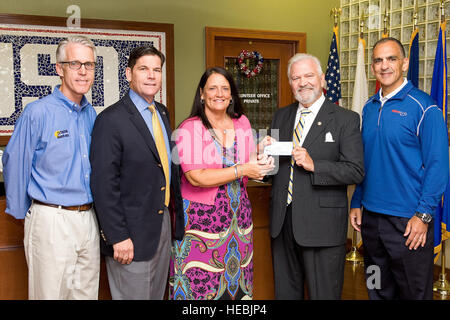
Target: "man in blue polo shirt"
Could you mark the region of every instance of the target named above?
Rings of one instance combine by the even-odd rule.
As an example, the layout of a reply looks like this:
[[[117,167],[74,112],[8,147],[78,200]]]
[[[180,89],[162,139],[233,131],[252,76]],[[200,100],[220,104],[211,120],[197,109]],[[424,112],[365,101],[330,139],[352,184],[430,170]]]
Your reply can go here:
[[[6,212],[18,219],[25,219],[24,244],[29,273],[29,299],[98,299],[100,259],[99,234],[90,187],[90,172],[89,153],[91,133],[96,116],[95,111],[84,95],[89,91],[94,81],[95,63],[95,47],[89,39],[83,36],[72,36],[60,43],[56,52],[56,70],[62,81],[51,94],[27,105],[17,122],[14,131],[3,156],[4,175],[7,205]]]
[[[367,287],[370,299],[432,299],[433,269],[433,215],[447,184],[449,162],[448,153],[447,129],[444,122],[442,112],[428,94],[416,88],[402,76],[408,68],[408,62],[402,45],[396,38],[385,38],[378,41],[373,48],[371,69],[381,86],[379,92],[369,99],[363,108],[362,134],[364,147],[365,180],[357,186],[351,202],[350,220],[356,230],[361,231],[364,247],[365,268],[376,265],[380,268],[380,286]]]

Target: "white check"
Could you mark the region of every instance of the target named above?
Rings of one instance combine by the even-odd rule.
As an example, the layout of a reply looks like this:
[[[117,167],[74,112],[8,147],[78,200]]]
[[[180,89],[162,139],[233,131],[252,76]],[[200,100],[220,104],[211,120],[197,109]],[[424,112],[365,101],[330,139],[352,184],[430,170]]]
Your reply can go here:
[[[264,154],[271,155],[276,155],[281,156],[279,155],[290,156],[292,153],[293,147],[293,143],[294,142],[291,141],[287,142],[276,142],[269,145],[264,148]]]

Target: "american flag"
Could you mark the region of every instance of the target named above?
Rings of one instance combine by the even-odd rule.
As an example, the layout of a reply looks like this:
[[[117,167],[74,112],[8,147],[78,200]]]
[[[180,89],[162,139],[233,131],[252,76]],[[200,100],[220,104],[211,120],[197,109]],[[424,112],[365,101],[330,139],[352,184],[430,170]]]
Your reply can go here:
[[[339,55],[337,41],[338,28],[336,25],[333,30],[333,34],[329,55],[326,74],[325,75],[325,79],[327,84],[326,93],[326,97],[331,101],[339,105],[339,101],[341,97],[340,67],[339,59]]]

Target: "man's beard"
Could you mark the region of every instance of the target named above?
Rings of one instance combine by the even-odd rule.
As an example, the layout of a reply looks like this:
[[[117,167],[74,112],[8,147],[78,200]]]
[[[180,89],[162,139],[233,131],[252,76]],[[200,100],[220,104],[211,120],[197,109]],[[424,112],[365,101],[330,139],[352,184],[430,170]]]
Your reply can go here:
[[[317,100],[321,93],[320,88],[315,88],[311,86],[306,86],[296,91],[295,96],[296,100],[302,104],[302,105],[309,104],[310,104]],[[305,96],[306,95],[301,96],[300,91],[305,89],[308,90],[313,89]]]

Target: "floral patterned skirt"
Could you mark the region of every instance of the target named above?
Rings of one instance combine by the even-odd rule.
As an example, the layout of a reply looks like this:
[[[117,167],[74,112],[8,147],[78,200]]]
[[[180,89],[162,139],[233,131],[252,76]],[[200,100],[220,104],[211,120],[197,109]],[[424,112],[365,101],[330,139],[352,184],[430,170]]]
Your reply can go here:
[[[174,241],[171,269],[171,289],[170,294],[173,299],[189,299],[201,300],[224,299],[252,299],[253,293],[253,228],[250,202],[245,188],[241,179],[219,187],[214,205],[207,205],[183,199],[185,222],[185,235],[182,241]]]

